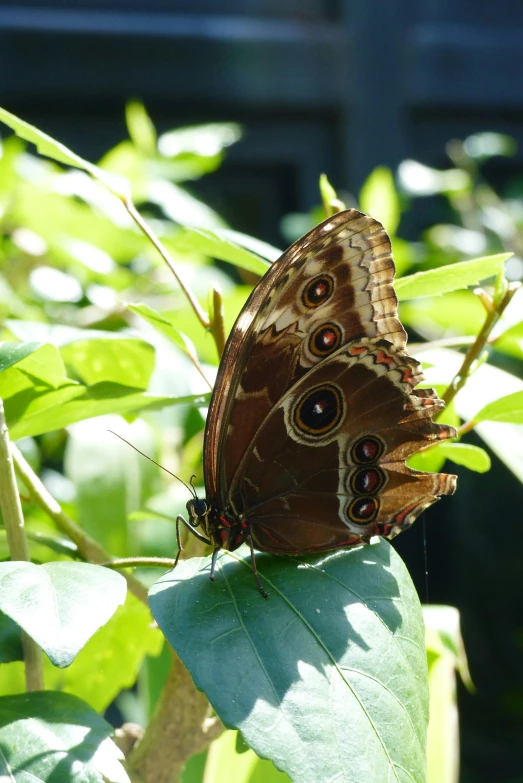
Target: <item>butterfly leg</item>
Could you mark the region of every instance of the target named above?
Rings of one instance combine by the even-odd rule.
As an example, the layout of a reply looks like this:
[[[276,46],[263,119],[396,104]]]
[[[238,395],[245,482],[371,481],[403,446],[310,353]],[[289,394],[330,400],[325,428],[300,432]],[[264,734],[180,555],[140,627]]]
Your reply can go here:
[[[197,531],[195,529],[182,515],[178,515],[176,519],[176,537],[178,550],[173,568],[175,568],[178,563],[180,555],[183,550],[183,547],[181,541],[180,528],[181,524],[184,524],[190,532],[194,536],[203,543],[210,545],[211,541]]]
[[[261,584],[260,578],[257,569],[255,555],[252,539],[250,536],[246,539],[250,547],[251,555],[251,565],[256,582],[259,590],[262,596],[267,601],[269,597],[264,589]]]

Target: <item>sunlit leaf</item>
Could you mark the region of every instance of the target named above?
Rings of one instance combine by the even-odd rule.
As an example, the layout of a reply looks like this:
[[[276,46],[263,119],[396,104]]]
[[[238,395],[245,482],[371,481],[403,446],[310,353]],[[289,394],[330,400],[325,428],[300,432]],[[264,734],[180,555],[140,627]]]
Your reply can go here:
[[[101,783],[102,779],[108,783],[131,783],[122,765],[123,755],[110,738],[113,733],[113,727],[81,700],[69,694],[50,691],[0,697],[0,745],[3,749],[0,771],[5,780],[14,783]]]
[[[83,159],[64,145],[43,132],[4,109],[0,108],[0,120],[10,127],[19,137],[34,144],[40,153],[60,163],[85,170],[94,177],[102,182],[113,192],[121,198],[128,198],[130,194],[128,183],[122,178],[108,172]]]
[[[473,418],[477,421],[491,421],[506,422],[518,424],[523,424],[523,391],[520,391],[501,397],[482,408]]]
[[[363,212],[370,215],[382,223],[389,234],[394,235],[398,228],[400,217],[400,207],[399,198],[394,183],[394,179],[390,168],[379,166],[374,169],[365,182],[360,192],[359,203]]]
[[[477,284],[482,280],[498,274],[506,260],[511,257],[512,253],[503,253],[473,260],[460,262],[424,272],[419,272],[396,280],[395,289],[400,299],[406,299],[433,296],[460,289]]]
[[[483,473],[491,469],[491,461],[489,455],[485,450],[472,444],[460,443],[447,443],[443,442],[434,447],[435,450],[445,457],[460,465],[464,466],[473,471]]]
[[[191,249],[220,260],[229,262],[249,271],[262,275],[267,271],[268,266],[265,260],[237,244],[224,236],[214,231],[191,228],[186,228],[177,236],[176,243],[179,249]]]
[[[13,561],[0,563],[0,609],[26,631],[46,653],[55,666],[67,667],[93,634],[113,615],[117,608],[125,599],[126,583],[121,574],[99,566],[85,563],[55,562],[38,565],[28,562]]]
[[[157,144],[157,139],[154,125],[143,104],[138,101],[129,101],[126,106],[126,121],[129,134],[135,146],[142,152],[147,155],[152,157],[156,154]]]

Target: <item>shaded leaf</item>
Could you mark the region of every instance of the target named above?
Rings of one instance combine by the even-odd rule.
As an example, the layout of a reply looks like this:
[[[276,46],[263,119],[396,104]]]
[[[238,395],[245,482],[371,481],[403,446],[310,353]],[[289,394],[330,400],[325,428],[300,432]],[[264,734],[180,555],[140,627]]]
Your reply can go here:
[[[503,253],[473,260],[460,262],[424,272],[420,272],[395,280],[395,290],[400,300],[422,297],[434,296],[478,284],[480,281],[498,274],[506,260],[511,257],[512,253]]]
[[[265,603],[257,591],[247,555],[224,553],[218,558],[217,581],[209,582],[209,557],[185,561],[150,588],[150,606],[160,627],[227,727],[239,728],[248,744],[263,758],[269,758],[297,783],[342,778],[347,781],[388,780],[392,776],[405,780],[425,782],[425,736],[427,721],[427,687],[423,627],[418,599],[404,565],[388,543],[382,540],[370,546],[312,557],[286,558],[257,553],[258,570],[270,597]]]
[[[118,605],[124,602],[127,584],[121,574],[93,564],[64,562],[52,562],[41,565],[20,561],[0,562],[0,609],[25,630],[44,651],[55,666],[64,667],[69,665],[88,640],[114,613]]]
[[[101,783],[102,778],[110,783],[131,783],[121,763],[123,755],[110,738],[114,729],[83,701],[68,694],[56,692],[35,692],[27,694],[0,697],[0,778],[13,783]]]
[[[8,616],[0,612],[0,663],[3,664],[23,660],[23,652],[22,648],[20,627]]]

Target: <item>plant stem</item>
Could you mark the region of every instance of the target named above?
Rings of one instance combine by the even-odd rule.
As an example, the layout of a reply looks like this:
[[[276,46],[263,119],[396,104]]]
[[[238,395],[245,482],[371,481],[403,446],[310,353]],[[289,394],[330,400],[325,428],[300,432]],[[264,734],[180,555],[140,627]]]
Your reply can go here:
[[[442,398],[446,405],[450,404],[456,395],[464,386],[471,372],[473,364],[479,359],[487,343],[492,330],[497,323],[519,287],[519,284],[510,284],[500,302],[496,305],[495,309],[488,311],[486,317],[484,324],[475,340],[466,353],[462,364]]]
[[[30,555],[24,525],[24,520],[16,480],[11,451],[11,446],[4,413],[3,402],[0,398],[0,507],[6,531],[8,546],[12,561],[30,561]],[[44,690],[44,686],[42,653],[32,638],[22,630],[21,636],[25,669],[26,691]]]
[[[131,200],[127,198],[122,198],[123,203],[130,216],[155,247],[171,271],[194,311],[202,326],[207,330],[210,326],[209,319],[190,289],[181,276],[167,250],[156,235],[142,217]]]
[[[221,293],[218,289],[214,288],[212,290],[212,318],[210,326],[210,330],[216,345],[219,358],[222,356],[225,345],[226,339],[225,335],[224,316],[223,301]]]
[[[112,559],[109,553],[75,523],[62,509],[59,504],[48,491],[41,481],[31,468],[21,453],[15,445],[11,443],[11,451],[15,468],[26,487],[29,495],[35,504],[42,508],[55,523],[59,530],[66,534],[76,545],[81,556],[86,560],[101,565]],[[147,605],[147,591],[144,585],[132,575],[124,574],[130,591],[141,601]]]
[[[130,567],[157,567],[171,569],[176,565],[176,560],[171,558],[153,557],[144,557],[136,556],[138,557],[116,558],[100,564],[109,568],[116,569]]]
[[[210,706],[204,694],[197,691],[187,670],[173,652],[173,662],[155,711],[144,733],[143,737],[128,756],[126,766],[133,783],[173,783],[178,780],[188,758],[206,748],[218,736],[223,732],[223,726],[218,718],[210,716]]]

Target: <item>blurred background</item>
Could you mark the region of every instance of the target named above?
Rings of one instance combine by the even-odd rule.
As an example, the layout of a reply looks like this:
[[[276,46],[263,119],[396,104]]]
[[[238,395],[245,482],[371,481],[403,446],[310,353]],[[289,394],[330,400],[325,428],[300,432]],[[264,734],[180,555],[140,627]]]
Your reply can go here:
[[[508,278],[519,279],[523,270],[523,5],[517,0],[479,4],[470,0],[354,0],[148,0],[82,0],[7,2],[0,2],[0,105],[38,126],[83,156],[128,176],[141,195],[136,201],[160,220],[189,223],[215,226],[215,214],[230,227],[282,248],[320,219],[318,177],[323,171],[350,206],[382,198],[401,273],[504,250],[516,253],[507,268]],[[463,783],[523,783],[523,573],[519,533],[523,519],[523,492],[517,477],[492,453],[493,467],[486,480],[460,468],[459,493],[430,511],[397,545],[414,578],[422,601],[458,606],[475,692],[459,691]],[[53,301],[35,279],[19,309],[4,304],[4,316],[26,317],[33,296],[52,322],[117,329],[117,320],[102,295],[103,269],[80,280],[83,290]],[[470,294],[425,301],[401,312],[413,340],[476,332],[482,309]],[[60,210],[38,223],[26,189],[26,211],[14,212],[2,227],[5,249],[32,268],[39,253],[32,240],[38,234],[53,248],[52,225],[59,229]],[[522,333],[490,358],[493,364],[522,378]],[[140,250],[122,233],[124,247],[106,237],[99,246],[122,266]],[[55,252],[65,273],[78,276],[69,246],[67,258]],[[58,446],[47,445],[47,460],[57,469],[62,464]],[[32,180],[45,190],[49,169],[32,169]],[[155,143],[141,101],[160,135],[159,151],[150,152]],[[202,426],[192,413],[184,442]],[[170,131],[202,124],[208,129],[199,133]],[[428,596],[424,573],[425,535],[428,555]],[[6,144],[11,162],[22,150]],[[255,280],[246,275],[234,282],[247,285]],[[120,290],[131,284],[128,278],[118,277]],[[68,193],[90,200],[72,186]],[[13,227],[32,231],[17,235]],[[141,275],[150,268],[142,260]]]

